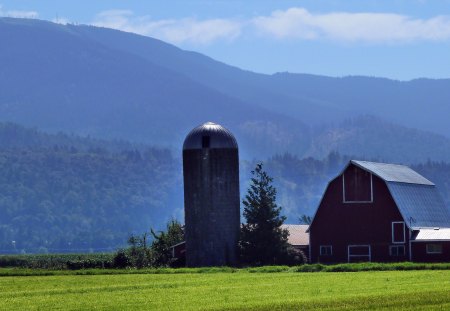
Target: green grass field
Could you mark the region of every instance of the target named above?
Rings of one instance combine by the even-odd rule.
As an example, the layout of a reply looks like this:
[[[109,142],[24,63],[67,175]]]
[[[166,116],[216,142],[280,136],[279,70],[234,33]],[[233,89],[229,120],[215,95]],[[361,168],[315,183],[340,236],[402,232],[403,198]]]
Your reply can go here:
[[[0,277],[0,310],[222,310],[226,309],[233,310],[362,310],[374,309],[397,310],[450,310],[450,270],[425,270],[423,271],[384,271],[358,272],[278,273],[222,273],[143,274],[91,275],[14,276]]]

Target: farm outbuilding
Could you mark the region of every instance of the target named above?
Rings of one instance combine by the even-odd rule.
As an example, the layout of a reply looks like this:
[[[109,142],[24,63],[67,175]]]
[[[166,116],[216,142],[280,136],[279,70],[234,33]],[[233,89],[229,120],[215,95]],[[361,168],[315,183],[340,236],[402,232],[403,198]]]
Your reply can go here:
[[[308,226],[309,225],[286,224],[282,224],[282,229],[288,230],[289,234],[288,239],[288,243],[295,249],[303,252],[306,257],[309,257],[309,233],[307,232]]]
[[[367,261],[386,262],[401,261],[441,262],[450,260],[450,212],[433,183],[407,166],[352,160],[338,176],[329,182],[309,229],[310,241],[310,261],[328,263]]]

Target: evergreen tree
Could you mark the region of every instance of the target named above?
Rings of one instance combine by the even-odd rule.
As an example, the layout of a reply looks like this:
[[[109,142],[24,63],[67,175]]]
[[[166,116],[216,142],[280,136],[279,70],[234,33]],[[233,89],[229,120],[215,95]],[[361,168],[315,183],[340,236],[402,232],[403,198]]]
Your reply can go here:
[[[280,215],[282,209],[276,203],[276,189],[272,184],[273,179],[263,170],[263,163],[258,163],[254,171],[252,171],[251,185],[243,201],[244,209],[243,215],[246,219],[246,223],[242,226],[240,243],[241,259],[244,264],[255,265],[270,265],[283,263],[287,261],[288,253],[288,246],[287,239],[289,234],[287,230],[283,230],[281,227],[286,218]]]

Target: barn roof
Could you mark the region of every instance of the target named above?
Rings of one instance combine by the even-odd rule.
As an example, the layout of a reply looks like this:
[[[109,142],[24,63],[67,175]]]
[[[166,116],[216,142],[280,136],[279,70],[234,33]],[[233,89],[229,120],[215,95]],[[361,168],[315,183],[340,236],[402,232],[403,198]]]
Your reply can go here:
[[[284,229],[287,229],[289,232],[288,243],[294,246],[304,246],[309,245],[309,233],[307,233],[308,225],[300,225],[286,224],[281,226],[283,230]]]
[[[413,241],[421,242],[422,241],[435,241],[450,240],[450,228],[434,228],[432,229],[421,229],[415,233],[413,237],[412,238]]]
[[[419,228],[450,227],[450,213],[439,193],[434,183],[433,183],[407,166],[401,165],[352,160],[351,163],[361,168],[370,172],[384,180],[407,225],[412,229]]]
[[[416,184],[425,185],[435,185],[433,183],[415,171],[408,167],[403,165],[392,164],[361,161],[353,160],[350,162],[372,173],[387,182],[396,182]]]
[[[423,228],[446,227],[450,227],[450,211],[449,211],[435,186],[420,185],[390,182],[386,182],[389,190],[405,221],[410,228]]]

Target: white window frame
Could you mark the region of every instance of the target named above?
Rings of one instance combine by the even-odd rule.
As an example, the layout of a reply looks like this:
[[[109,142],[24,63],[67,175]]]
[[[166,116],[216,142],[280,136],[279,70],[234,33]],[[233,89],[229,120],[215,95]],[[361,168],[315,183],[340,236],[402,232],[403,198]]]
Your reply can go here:
[[[404,244],[406,241],[406,231],[405,222],[401,221],[395,221],[391,223],[391,229],[392,243],[395,244]],[[395,241],[394,236],[394,230],[395,224],[403,224],[403,241]]]
[[[320,245],[320,249],[319,254],[321,256],[332,256],[333,254],[333,252],[332,245]],[[326,249],[324,248],[329,248],[330,250],[330,254],[324,254],[322,253],[322,249]]]
[[[406,250],[405,245],[400,245],[396,244],[398,245],[390,245],[389,248],[389,255],[395,257],[399,257],[406,256]],[[392,253],[392,249],[393,249],[395,248],[400,249],[398,248],[403,248],[403,254],[401,255],[398,254],[398,250],[396,255]]]
[[[343,195],[343,203],[373,203],[374,196],[373,193],[373,175],[374,174],[370,173],[370,182],[371,196],[371,200],[369,201],[347,201],[345,197],[345,173],[346,172],[342,173]]]
[[[443,247],[441,243],[430,243],[426,244],[426,253],[429,254],[442,254],[443,252]],[[431,245],[435,246],[439,246],[440,250],[438,251],[431,251],[429,250],[429,246],[433,246]]]
[[[370,245],[366,244],[368,245],[348,245],[348,260],[349,264],[351,262],[350,259],[352,257],[368,257],[368,262],[371,262],[371,245]],[[368,249],[368,255],[351,255],[350,253],[350,249],[353,247],[367,247]]]

